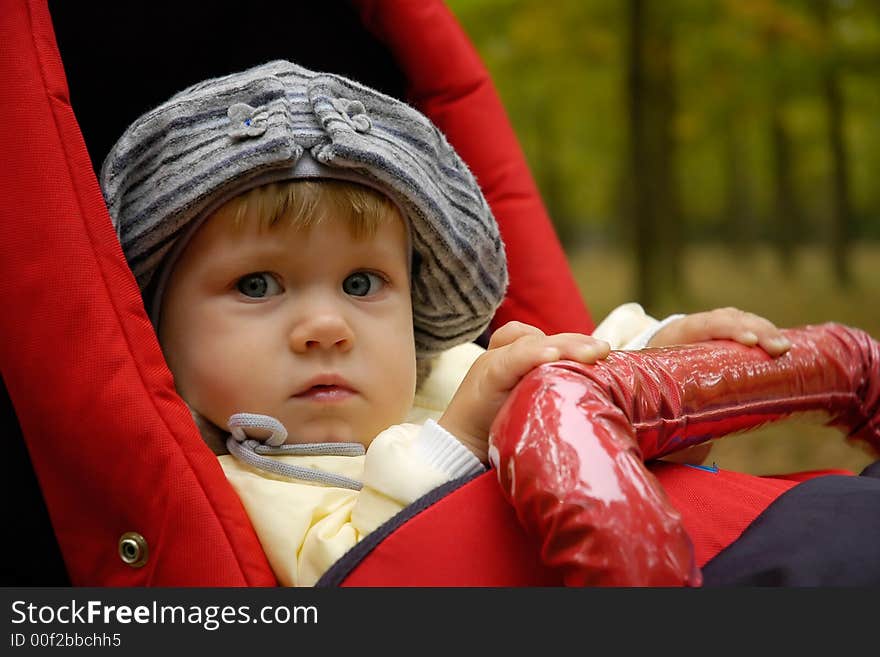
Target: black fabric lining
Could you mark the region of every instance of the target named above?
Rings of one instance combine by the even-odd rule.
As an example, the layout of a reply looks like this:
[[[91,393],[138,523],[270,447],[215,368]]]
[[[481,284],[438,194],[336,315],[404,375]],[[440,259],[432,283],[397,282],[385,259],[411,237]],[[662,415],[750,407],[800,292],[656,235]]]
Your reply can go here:
[[[204,3],[155,0],[148,2],[119,2],[115,0],[92,0],[88,2],[48,1],[54,29],[70,90],[71,102],[96,172],[111,146],[133,120],[190,85],[278,59],[288,59],[314,71],[336,73],[356,80],[396,98],[405,99],[407,81],[387,47],[366,31],[355,8],[346,0],[280,3],[275,0],[250,0],[241,11],[206,11]],[[114,61],[113,73],[107,73],[108,52]],[[332,26],[333,42],[328,46],[327,33]],[[310,26],[315,29],[296,29],[290,26]]]
[[[467,475],[450,481],[434,489],[402,510],[364,538],[337,561],[316,583],[315,587],[338,587],[363,560],[370,553],[386,538],[404,524],[422,512],[465,484],[484,473],[478,473],[474,475]]]
[[[70,587],[71,583],[65,567],[44,499],[9,395],[2,377],[0,377],[0,422],[6,447],[4,456],[7,475],[3,477],[3,499],[15,502],[4,504],[0,516],[6,539],[0,543],[0,586],[40,587],[51,586]],[[25,398],[19,403],[28,403]]]

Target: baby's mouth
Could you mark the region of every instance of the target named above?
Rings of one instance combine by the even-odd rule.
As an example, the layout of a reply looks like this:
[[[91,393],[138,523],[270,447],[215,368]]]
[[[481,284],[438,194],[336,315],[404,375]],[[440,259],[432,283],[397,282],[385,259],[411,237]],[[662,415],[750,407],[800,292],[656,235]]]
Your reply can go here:
[[[315,402],[327,403],[341,402],[357,394],[355,390],[344,383],[340,382],[316,383],[307,387],[293,397]]]

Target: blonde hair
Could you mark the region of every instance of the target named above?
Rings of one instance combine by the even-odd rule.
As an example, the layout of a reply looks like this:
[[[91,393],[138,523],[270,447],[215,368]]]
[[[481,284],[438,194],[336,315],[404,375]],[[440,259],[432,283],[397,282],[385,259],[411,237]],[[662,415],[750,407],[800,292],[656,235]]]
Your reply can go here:
[[[379,226],[396,218],[403,220],[394,203],[385,195],[368,187],[352,182],[337,180],[292,180],[267,184],[248,191],[232,199],[224,206],[223,211],[230,214],[236,226],[240,226],[246,222],[257,221],[262,229],[267,229],[283,223],[294,228],[310,229],[331,217],[344,217],[348,220],[354,239],[364,239],[374,236]]]

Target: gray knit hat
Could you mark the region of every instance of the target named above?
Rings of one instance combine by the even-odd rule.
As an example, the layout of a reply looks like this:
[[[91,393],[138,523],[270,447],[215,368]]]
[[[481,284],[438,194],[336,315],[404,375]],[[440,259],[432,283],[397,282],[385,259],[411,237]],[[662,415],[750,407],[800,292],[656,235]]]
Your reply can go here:
[[[428,356],[476,337],[486,328],[507,289],[506,259],[497,224],[471,172],[431,121],[409,105],[338,75],[316,73],[286,61],[274,61],[243,72],[197,83],[135,121],[115,144],[101,168],[100,183],[125,255],[142,289],[178,254],[203,219],[222,203],[251,188],[274,181],[315,176],[355,180],[387,194],[407,216],[413,249],[422,262],[412,287],[416,352]]]

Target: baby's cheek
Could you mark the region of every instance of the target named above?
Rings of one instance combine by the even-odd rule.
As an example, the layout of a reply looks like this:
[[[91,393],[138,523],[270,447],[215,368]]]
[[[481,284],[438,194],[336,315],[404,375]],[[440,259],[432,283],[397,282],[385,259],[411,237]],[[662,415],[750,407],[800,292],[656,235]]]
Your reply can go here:
[[[394,413],[396,417],[393,423],[401,423],[409,413],[412,408],[414,401],[414,385],[412,386],[402,386],[396,393],[394,399],[396,403],[394,406]]]
[[[381,408],[376,409],[376,416],[380,418],[381,430],[392,425],[402,423],[410,412],[414,401],[416,378],[414,356],[411,366],[401,358],[396,361],[393,366],[386,369],[386,376],[382,386],[384,390],[382,395]]]
[[[227,354],[202,351],[178,366],[180,372],[175,374],[175,382],[178,392],[187,403],[217,426],[225,427],[229,416],[238,412],[257,412],[250,397],[258,392],[252,388],[255,381],[250,381],[248,374],[249,368],[244,367],[239,354],[225,353]]]

